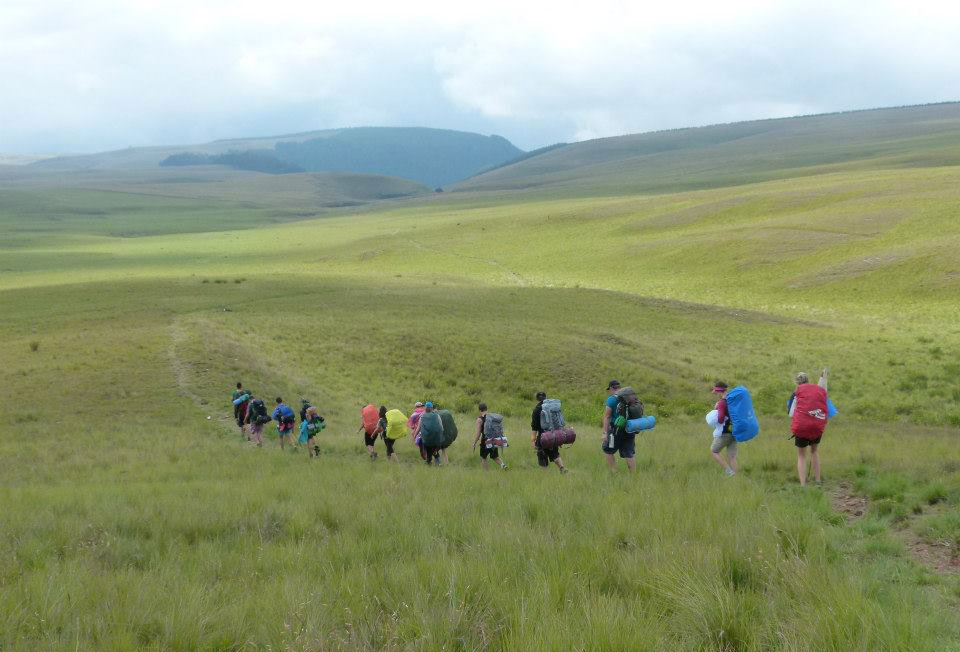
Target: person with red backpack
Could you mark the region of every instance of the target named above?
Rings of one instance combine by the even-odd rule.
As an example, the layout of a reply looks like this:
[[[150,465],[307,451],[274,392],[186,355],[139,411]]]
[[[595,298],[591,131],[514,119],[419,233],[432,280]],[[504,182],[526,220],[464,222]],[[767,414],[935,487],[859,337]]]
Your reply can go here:
[[[364,433],[364,442],[371,460],[376,460],[378,455],[375,449],[374,445],[380,433],[378,429],[379,419],[379,412],[376,406],[372,404],[368,404],[362,410],[362,418],[361,429]]]
[[[806,450],[810,449],[809,465],[813,471],[816,484],[821,485],[821,474],[818,448],[829,418],[829,412],[827,396],[827,384],[828,370],[824,369],[817,385],[811,384],[806,373],[801,372],[796,376],[797,387],[789,405],[789,414],[791,418],[791,431],[798,454],[797,467],[800,485],[805,487],[809,471]]]

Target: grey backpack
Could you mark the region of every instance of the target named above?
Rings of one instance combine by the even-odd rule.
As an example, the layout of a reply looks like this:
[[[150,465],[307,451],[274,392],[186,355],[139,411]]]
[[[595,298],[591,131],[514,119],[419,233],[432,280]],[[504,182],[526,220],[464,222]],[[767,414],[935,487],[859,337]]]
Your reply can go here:
[[[563,428],[566,424],[564,418],[560,401],[556,399],[545,399],[542,404],[541,419],[541,428],[544,432],[556,430]]]
[[[503,437],[503,416],[495,413],[488,413],[485,418],[483,429],[483,437],[486,439],[491,439]]]

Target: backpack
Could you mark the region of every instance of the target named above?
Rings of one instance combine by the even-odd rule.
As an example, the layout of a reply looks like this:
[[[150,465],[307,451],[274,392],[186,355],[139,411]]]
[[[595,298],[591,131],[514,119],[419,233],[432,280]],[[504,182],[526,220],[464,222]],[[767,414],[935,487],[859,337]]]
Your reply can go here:
[[[541,423],[541,430],[545,432],[548,431],[558,430],[562,428],[566,425],[562,410],[561,402],[556,399],[544,399],[542,403],[542,408],[540,417]]]
[[[295,422],[295,415],[293,411],[289,406],[283,404],[279,406],[280,412],[280,416],[279,423],[284,426],[293,426]]]
[[[300,413],[300,418],[301,422],[308,420],[306,416],[306,411],[312,406],[310,402],[303,398]]]
[[[726,397],[727,409],[731,425],[731,433],[737,442],[744,442],[752,439],[759,433],[759,423],[755,414],[750,393],[744,386],[737,386],[728,392]]]
[[[419,432],[422,442],[425,447],[438,448],[442,446],[444,439],[444,435],[443,424],[439,415],[437,412],[425,412],[421,414],[419,421]]]
[[[627,386],[617,391],[615,395],[617,399],[617,403],[613,411],[611,423],[614,431],[618,434],[623,434],[629,432],[636,432],[628,430],[628,421],[632,420],[641,419],[644,415],[644,406],[635,391],[632,387]]]
[[[371,435],[376,431],[379,419],[379,411],[373,404],[369,404],[362,409],[362,425],[367,435]]]
[[[504,433],[503,428],[503,416],[495,413],[487,413],[485,417],[482,434],[484,439],[489,440],[502,438]]]
[[[447,447],[455,441],[458,435],[458,430],[452,414],[449,410],[444,409],[436,412],[440,417],[443,429],[443,447]]]
[[[807,383],[798,386],[796,392],[796,404],[791,423],[791,430],[795,437],[803,439],[816,439],[823,435],[829,416],[829,408],[826,390],[817,385]]]
[[[271,421],[271,417],[267,413],[265,405],[261,399],[255,399],[250,404],[248,410],[250,414],[250,418],[248,420],[259,425],[262,425]]]
[[[387,429],[385,435],[388,439],[398,440],[406,434],[407,426],[407,418],[399,409],[392,409],[387,411],[386,415],[387,423]]]

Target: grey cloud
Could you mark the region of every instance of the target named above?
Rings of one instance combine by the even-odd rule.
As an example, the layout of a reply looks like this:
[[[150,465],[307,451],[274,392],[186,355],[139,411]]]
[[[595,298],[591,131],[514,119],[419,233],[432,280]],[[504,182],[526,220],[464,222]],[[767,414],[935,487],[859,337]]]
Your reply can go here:
[[[500,133],[526,149],[562,140],[801,113],[956,99],[960,71],[959,10],[951,4],[926,6],[922,13],[893,2],[711,2],[680,0],[668,6],[598,0],[588,10],[541,2],[512,5],[498,0],[468,11],[441,2],[365,3],[332,9],[296,0],[218,2],[89,0],[83,3],[51,0],[0,4],[0,73],[6,81],[0,111],[0,153],[87,151],[135,145],[161,144],[355,125],[420,125]]]

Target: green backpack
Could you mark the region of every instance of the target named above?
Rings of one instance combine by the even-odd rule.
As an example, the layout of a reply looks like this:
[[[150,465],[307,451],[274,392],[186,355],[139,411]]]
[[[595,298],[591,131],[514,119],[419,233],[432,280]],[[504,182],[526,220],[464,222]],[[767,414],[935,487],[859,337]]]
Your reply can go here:
[[[437,412],[441,420],[443,428],[443,447],[447,447],[453,443],[456,439],[458,434],[458,430],[451,412],[446,409],[444,409]]]
[[[430,448],[438,448],[444,445],[444,430],[440,415],[436,412],[424,412],[420,418],[420,430],[419,432],[423,445]]]

